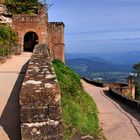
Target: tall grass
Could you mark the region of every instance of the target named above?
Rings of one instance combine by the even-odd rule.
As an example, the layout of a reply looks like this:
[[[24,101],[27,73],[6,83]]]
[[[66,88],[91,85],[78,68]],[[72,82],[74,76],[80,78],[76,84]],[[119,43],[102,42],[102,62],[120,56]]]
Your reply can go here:
[[[94,136],[95,138],[98,137],[99,132],[99,128],[97,112],[96,106],[92,99],[83,89],[80,81],[80,77],[75,73],[74,73],[72,69],[68,67],[58,60],[54,60],[53,63],[59,82],[62,94],[62,114],[64,126],[64,139],[67,140],[71,138],[74,134],[88,134]]]

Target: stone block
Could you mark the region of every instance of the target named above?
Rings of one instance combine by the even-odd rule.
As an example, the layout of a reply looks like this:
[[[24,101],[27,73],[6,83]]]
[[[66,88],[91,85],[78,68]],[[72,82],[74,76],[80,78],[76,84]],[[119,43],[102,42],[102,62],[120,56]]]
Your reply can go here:
[[[60,105],[58,106],[49,106],[48,111],[49,118],[53,120],[60,120],[62,116],[61,115],[62,111],[61,113],[61,109]]]
[[[48,107],[43,106],[41,107],[35,108],[21,107],[20,113],[21,115],[20,114],[21,123],[31,123],[40,122],[45,121],[43,122],[47,121],[48,117]]]
[[[34,123],[23,123],[21,127],[22,139],[25,140],[49,140],[60,139],[64,138],[61,136],[63,136],[62,132],[63,130],[63,126],[61,122],[60,123],[56,121],[57,122],[53,121],[49,120],[51,121],[46,122]]]

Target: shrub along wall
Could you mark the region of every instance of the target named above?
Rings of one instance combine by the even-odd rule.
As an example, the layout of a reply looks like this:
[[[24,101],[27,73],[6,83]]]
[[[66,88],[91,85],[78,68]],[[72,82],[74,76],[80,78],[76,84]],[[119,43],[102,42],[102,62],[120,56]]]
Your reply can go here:
[[[11,29],[12,28],[7,25],[0,25],[0,56],[6,56],[12,53],[11,52],[12,47],[16,45],[18,39],[17,34]]]
[[[5,0],[5,4],[9,12],[13,14],[19,14],[23,13],[30,14],[37,14],[39,9],[40,9],[40,5],[41,6],[39,2],[39,0]]]

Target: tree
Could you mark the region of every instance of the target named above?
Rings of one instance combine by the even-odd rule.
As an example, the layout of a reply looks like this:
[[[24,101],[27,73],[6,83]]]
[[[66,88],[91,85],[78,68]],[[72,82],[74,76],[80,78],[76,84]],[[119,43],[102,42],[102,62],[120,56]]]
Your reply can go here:
[[[9,55],[12,47],[15,46],[16,42],[17,44],[18,39],[17,34],[12,30],[10,26],[6,25],[0,25],[0,55],[4,56],[5,55]]]
[[[13,14],[22,14],[20,13],[32,14],[34,13],[35,14],[37,13],[40,7],[39,5],[39,1],[37,0],[6,0],[5,3],[6,7],[7,7],[9,12]]]
[[[138,74],[137,75],[140,77],[140,62],[138,63],[133,65],[134,72]]]
[[[138,63],[133,65],[134,72],[137,73],[137,76],[134,80],[135,85],[136,89],[136,99],[139,100],[140,100],[140,62]]]

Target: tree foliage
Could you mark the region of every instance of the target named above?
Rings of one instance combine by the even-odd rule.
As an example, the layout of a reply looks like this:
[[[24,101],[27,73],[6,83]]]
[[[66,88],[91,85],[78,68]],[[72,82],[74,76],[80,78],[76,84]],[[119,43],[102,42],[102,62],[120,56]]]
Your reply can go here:
[[[10,26],[6,25],[0,25],[0,55],[3,55],[1,56],[5,55],[9,55],[10,53],[11,48],[17,43],[18,39],[17,34],[12,30]]]
[[[135,80],[136,94],[136,99],[139,100],[140,100],[140,62],[138,63],[133,65],[134,72],[137,73],[137,77],[133,80]]]
[[[139,77],[140,75],[140,62],[138,63],[133,65],[134,73],[135,71],[138,75]]]
[[[23,13],[32,14],[34,13],[35,14],[37,13],[40,7],[39,2],[38,0],[6,0],[5,3],[5,4],[7,7],[9,12],[11,12],[13,14],[19,14]]]

